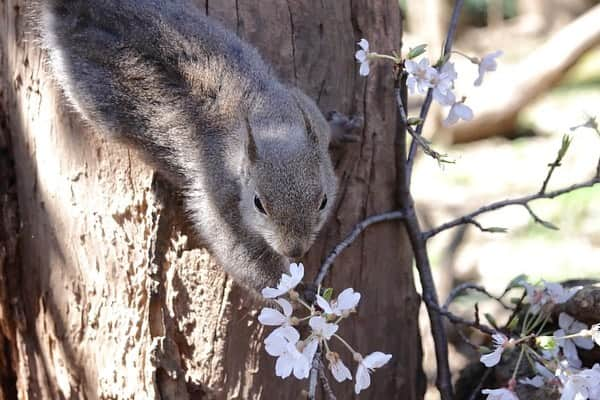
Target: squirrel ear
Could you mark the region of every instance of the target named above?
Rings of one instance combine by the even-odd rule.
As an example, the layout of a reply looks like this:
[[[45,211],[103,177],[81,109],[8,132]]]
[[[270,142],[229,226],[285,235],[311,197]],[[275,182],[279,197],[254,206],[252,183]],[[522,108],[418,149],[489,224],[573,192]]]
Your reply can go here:
[[[246,148],[246,152],[249,159],[251,163],[255,163],[258,159],[258,150],[253,136],[251,127],[249,119],[246,117],[245,121],[247,130],[248,139]]]

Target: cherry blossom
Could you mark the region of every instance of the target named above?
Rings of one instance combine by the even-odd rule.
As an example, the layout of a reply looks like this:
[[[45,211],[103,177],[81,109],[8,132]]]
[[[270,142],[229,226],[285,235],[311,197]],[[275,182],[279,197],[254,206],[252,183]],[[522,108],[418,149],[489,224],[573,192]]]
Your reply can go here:
[[[312,336],[313,336],[320,340],[329,340],[338,329],[338,325],[333,323],[328,323],[324,317],[319,316],[315,316],[309,319],[309,325],[312,329]]]
[[[581,367],[581,361],[578,356],[577,347],[589,350],[594,347],[594,343],[591,337],[586,337],[560,338],[564,336],[576,334],[587,330],[587,325],[576,320],[571,316],[563,312],[559,316],[559,329],[554,332],[554,337],[557,338],[558,345],[562,348],[564,355],[572,366],[579,368]]]
[[[303,346],[299,341],[300,335],[297,330],[290,326],[286,326],[279,329],[277,334],[268,336],[264,342],[267,353],[277,358],[276,365],[276,375],[282,378],[287,378],[292,372],[297,379],[303,379],[308,377],[311,363],[318,346],[318,342],[314,341],[310,342]]]
[[[443,105],[452,105],[455,101],[455,97],[452,90],[454,83],[458,76],[455,70],[453,63],[449,62],[444,64],[439,73],[434,74],[431,80],[431,82],[433,89],[433,99]]]
[[[526,289],[527,298],[530,305],[529,312],[533,314],[537,314],[545,304],[561,304],[569,300],[581,287],[576,287],[565,289],[561,284],[542,281],[542,283],[538,285],[532,285],[525,281],[520,281],[521,285]]]
[[[259,314],[258,319],[260,323],[266,326],[279,326],[279,328],[275,329],[270,335],[278,334],[279,329],[286,326],[291,326],[295,324],[295,317],[292,316],[293,308],[291,304],[287,300],[280,298],[275,301],[281,306],[283,313],[276,309],[272,308],[263,308]]]
[[[495,347],[495,349],[490,353],[481,356],[480,360],[485,366],[489,368],[495,366],[500,362],[502,354],[509,339],[504,335],[500,333],[494,333],[492,337]]]
[[[452,92],[448,92],[453,95],[450,99],[452,104],[447,117],[444,121],[444,125],[448,126],[453,124],[459,121],[460,118],[466,121],[469,121],[473,119],[473,112],[470,107],[464,104],[464,98],[460,101],[455,101],[454,96]]]
[[[497,389],[482,389],[482,393],[487,395],[486,400],[519,400],[516,394],[511,390],[507,388],[501,388]]]
[[[359,302],[361,297],[360,293],[356,292],[351,288],[347,288],[338,295],[337,299],[330,303],[321,296],[317,294],[317,303],[325,314],[341,316],[346,316],[355,309]]]
[[[532,386],[537,388],[541,388],[545,383],[545,381],[543,377],[539,375],[537,375],[532,378],[526,377],[528,378],[523,378],[519,380],[519,383]]]
[[[283,274],[277,288],[272,288],[268,287],[263,289],[261,293],[266,298],[275,298],[287,293],[295,288],[301,281],[304,275],[304,268],[303,264],[292,263],[289,268],[290,270],[290,275]]]
[[[480,60],[477,59],[479,67],[478,66],[479,72],[479,77],[475,80],[474,85],[479,86],[483,83],[484,73],[494,71],[497,69],[497,65],[496,58],[500,57],[504,53],[500,50],[486,55]]]
[[[363,37],[357,44],[361,49],[355,53],[355,58],[360,64],[359,74],[362,76],[368,76],[370,71],[369,58],[369,42]]]
[[[560,400],[584,400],[588,399],[592,400],[596,400],[600,398],[600,364],[596,364],[590,369],[585,369],[573,374],[564,374],[560,377],[563,384],[562,394]]]
[[[369,387],[371,382],[370,374],[375,368],[379,368],[386,364],[391,359],[392,355],[379,352],[374,352],[363,358],[360,354],[355,354],[355,357],[359,363],[356,371],[355,382],[355,393],[358,394],[363,390]]]
[[[332,374],[337,382],[342,382],[346,380],[352,380],[352,376],[350,371],[342,361],[338,353],[331,351],[326,354],[326,357],[329,362],[329,368]]]
[[[434,68],[429,65],[429,60],[426,58],[422,58],[418,63],[411,60],[405,60],[405,68],[408,73],[407,85],[412,95],[416,91],[424,95],[428,89],[432,87],[432,80],[438,73]]]

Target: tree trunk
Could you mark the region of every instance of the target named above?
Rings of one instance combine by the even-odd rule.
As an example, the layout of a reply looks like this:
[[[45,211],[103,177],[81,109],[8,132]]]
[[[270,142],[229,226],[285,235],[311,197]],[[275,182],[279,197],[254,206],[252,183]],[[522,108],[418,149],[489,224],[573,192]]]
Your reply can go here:
[[[5,263],[0,250],[0,345],[0,369],[6,360],[12,367],[0,372],[5,398],[38,399],[185,399],[224,398],[247,399],[298,398],[308,381],[281,380],[274,375],[274,360],[261,348],[265,332],[256,319],[260,305],[225,275],[189,229],[178,198],[133,151],[91,132],[68,107],[44,67],[43,55],[24,27],[25,0],[0,0],[0,110],[5,109],[15,163],[20,221],[18,251],[13,264]],[[393,130],[396,126],[390,66],[378,66],[368,80],[359,77],[353,56],[356,41],[365,36],[383,52],[399,48],[401,36],[400,14],[395,0],[372,2],[365,0],[329,2],[266,0],[195,0],[201,8],[258,47],[283,79],[300,87],[318,102],[321,108],[366,116],[361,142],[336,152],[334,159],[341,185],[338,208],[305,261],[310,279],[329,250],[363,217],[396,208]],[[371,228],[338,259],[326,283],[337,290],[351,286],[364,294],[357,316],[344,323],[341,333],[363,353],[379,350],[394,354],[391,364],[373,375],[373,385],[361,398],[422,399],[425,383],[421,367],[421,348],[417,322],[419,300],[414,287],[410,250],[401,223],[387,223]],[[352,398],[352,384],[333,386],[340,399]],[[0,248],[18,236],[5,237],[0,226]]]

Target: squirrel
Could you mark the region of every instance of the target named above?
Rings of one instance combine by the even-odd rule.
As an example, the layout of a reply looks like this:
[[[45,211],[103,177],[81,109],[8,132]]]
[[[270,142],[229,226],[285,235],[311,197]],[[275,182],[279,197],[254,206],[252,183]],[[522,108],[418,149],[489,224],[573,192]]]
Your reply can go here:
[[[292,261],[300,258],[307,252],[331,211],[336,195],[337,181],[328,151],[332,132],[326,119],[313,101],[298,89],[281,82],[255,49],[186,0],[45,0],[39,3],[37,15],[42,46],[47,51],[51,72],[71,105],[94,130],[138,149],[146,160],[180,190],[195,229],[204,240],[210,252],[234,280],[255,291],[275,285]]]

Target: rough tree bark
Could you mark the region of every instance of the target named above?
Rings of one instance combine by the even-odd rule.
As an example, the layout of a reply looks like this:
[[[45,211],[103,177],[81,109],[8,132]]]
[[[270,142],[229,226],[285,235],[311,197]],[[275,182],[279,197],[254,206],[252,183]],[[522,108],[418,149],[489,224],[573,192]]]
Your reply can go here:
[[[182,399],[225,398],[248,399],[297,398],[307,382],[281,381],[274,376],[274,360],[264,354],[261,343],[265,333],[256,320],[258,305],[225,275],[189,229],[177,198],[132,151],[94,134],[68,109],[44,68],[43,56],[25,29],[23,14],[27,0],[0,0],[0,105],[6,112],[6,127],[12,139],[21,227],[15,264],[5,263],[0,252],[0,353],[1,377],[6,397],[53,399]],[[396,208],[394,128],[396,124],[390,69],[380,65],[368,80],[359,78],[353,56],[356,40],[366,36],[382,50],[398,49],[402,35],[397,0],[321,2],[305,0],[196,0],[199,6],[257,46],[284,80],[296,84],[317,100],[322,109],[364,114],[366,121],[361,141],[333,155],[341,183],[338,208],[305,261],[313,274],[328,251],[363,217]],[[341,330],[363,352],[379,350],[394,354],[393,363],[377,372],[372,388],[361,398],[422,399],[425,383],[421,367],[421,348],[417,323],[419,299],[414,288],[411,253],[400,222],[374,226],[338,259],[327,284],[339,289],[350,285],[365,294],[358,315]],[[335,387],[340,399],[352,398],[351,385]],[[0,251],[6,239],[0,232]]]

